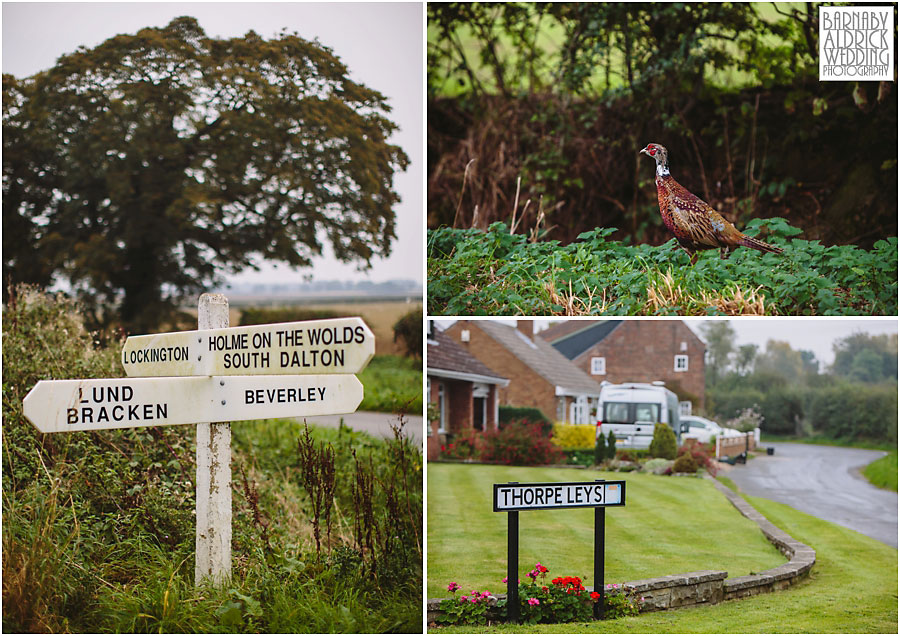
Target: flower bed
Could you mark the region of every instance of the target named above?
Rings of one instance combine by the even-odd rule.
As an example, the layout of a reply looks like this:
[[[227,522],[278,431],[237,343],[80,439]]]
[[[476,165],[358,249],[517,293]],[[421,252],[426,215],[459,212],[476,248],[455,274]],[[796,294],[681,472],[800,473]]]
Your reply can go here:
[[[518,580],[519,615],[521,622],[528,624],[545,623],[559,623],[592,620],[594,606],[602,597],[597,591],[587,592],[580,577],[566,576],[553,578],[548,586],[546,579],[549,569],[539,562],[527,575],[531,580],[525,584]],[[436,622],[443,625],[474,624],[486,624],[492,620],[506,620],[508,616],[507,598],[498,599],[487,591],[481,592],[474,590],[469,594],[456,597],[456,592],[462,588],[457,582],[451,582],[446,588],[455,596],[441,601]],[[605,586],[604,603],[604,618],[615,618],[638,615],[643,599],[630,592],[626,592],[624,585],[609,584]],[[502,582],[508,583],[505,577]]]

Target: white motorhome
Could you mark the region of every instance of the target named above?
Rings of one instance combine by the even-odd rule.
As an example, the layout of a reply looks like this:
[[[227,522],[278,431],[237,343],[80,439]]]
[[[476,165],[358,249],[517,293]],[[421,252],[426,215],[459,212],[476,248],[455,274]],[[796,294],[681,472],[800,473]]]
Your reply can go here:
[[[662,381],[650,383],[630,383],[620,384],[602,383],[598,410],[597,433],[608,437],[610,431],[615,432],[617,448],[647,449],[652,441],[655,424],[660,422],[672,427],[679,445],[682,431],[682,427],[679,416],[679,402],[676,394],[665,387]]]

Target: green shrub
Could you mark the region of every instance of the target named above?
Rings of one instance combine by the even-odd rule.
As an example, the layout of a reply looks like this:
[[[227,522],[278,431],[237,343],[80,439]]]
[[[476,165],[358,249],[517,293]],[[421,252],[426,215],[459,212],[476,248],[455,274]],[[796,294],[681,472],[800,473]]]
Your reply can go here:
[[[280,307],[276,308],[256,307],[251,307],[241,310],[239,321],[241,326],[313,320],[347,317],[351,317],[349,314],[322,309],[312,309],[300,307]]]
[[[553,423],[553,443],[560,447],[566,449],[592,449],[595,445],[595,439],[597,435],[597,427],[593,425],[574,425],[559,423]]]
[[[530,422],[537,422],[541,424],[552,424],[549,418],[539,409],[532,406],[500,406],[498,416],[500,419],[500,425],[501,429],[505,424],[521,420],[527,420]]]
[[[565,458],[565,463],[569,465],[579,465],[587,467],[593,465],[595,457],[594,450],[564,450]]]
[[[616,437],[614,432],[611,429],[607,437],[606,458],[609,459],[614,459],[616,456]]]
[[[607,455],[606,448],[606,438],[601,434],[596,437],[594,456],[594,463],[597,465],[601,464],[605,459]]]
[[[698,469],[697,461],[689,454],[683,454],[676,459],[672,467],[672,471],[676,473],[695,473]]]
[[[717,472],[717,466],[710,453],[707,446],[694,440],[689,440],[678,449],[678,456],[690,456],[695,462],[698,467],[703,467],[711,476],[716,476]],[[681,472],[676,470],[675,472]]]
[[[423,357],[423,312],[421,307],[411,311],[399,318],[393,326],[394,342],[402,341],[405,349],[405,356],[421,360]]]
[[[677,441],[673,430],[667,425],[663,423],[657,422],[654,428],[654,434],[648,450],[651,457],[670,459],[675,459],[677,448]]]

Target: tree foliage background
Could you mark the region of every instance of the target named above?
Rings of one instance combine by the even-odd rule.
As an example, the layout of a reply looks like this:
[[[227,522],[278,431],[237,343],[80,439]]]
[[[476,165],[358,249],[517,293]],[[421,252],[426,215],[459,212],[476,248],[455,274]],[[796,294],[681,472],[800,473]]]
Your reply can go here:
[[[650,141],[667,146],[674,177],[742,227],[750,218],[780,216],[804,230],[803,239],[871,248],[878,239],[897,234],[897,94],[893,82],[818,82],[818,3],[432,3],[428,5],[428,226],[485,227],[496,221],[510,222],[517,201],[521,227],[532,228],[541,209],[547,216],[547,237],[567,243],[594,227],[617,227],[616,240],[661,244],[669,238],[659,218],[651,164],[637,154]]]
[[[790,344],[773,337],[762,351],[755,345],[735,346],[735,332],[727,321],[705,322],[702,328],[708,347],[706,411],[721,422],[737,417],[746,409],[752,409],[762,416],[762,430],[774,434],[806,436],[822,436],[847,441],[896,444],[898,427],[897,409],[898,335],[873,335],[857,332],[834,343],[835,361],[830,367],[823,367],[812,351],[793,349]]]
[[[195,293],[211,284],[221,272],[252,267],[255,256],[307,267],[328,242],[339,259],[367,266],[373,257],[389,254],[395,233],[393,174],[408,164],[402,149],[386,141],[397,126],[388,118],[390,108],[382,94],[349,79],[348,70],[328,47],[285,32],[268,41],[251,31],[241,38],[209,39],[194,18],[182,16],[163,28],[146,28],[61,57],[53,68],[26,79],[3,75],[3,253],[5,281],[50,285],[55,276],[68,278],[99,325],[109,321],[110,306],[129,330],[146,331],[156,327],[182,295]]]

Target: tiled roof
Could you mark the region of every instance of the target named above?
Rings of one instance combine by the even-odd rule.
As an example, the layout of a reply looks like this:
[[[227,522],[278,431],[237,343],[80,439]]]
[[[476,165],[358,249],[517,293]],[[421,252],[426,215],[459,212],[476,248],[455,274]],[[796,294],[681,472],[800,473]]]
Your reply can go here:
[[[538,333],[541,337],[551,343],[574,332],[582,330],[601,322],[606,322],[603,320],[582,320],[566,319],[551,325],[546,329]]]
[[[548,338],[542,334],[552,345],[570,361],[597,343],[601,341],[623,322],[622,320],[606,320],[604,321],[576,321],[583,327],[576,331],[571,331],[565,335]]]
[[[514,327],[491,321],[478,321],[471,323],[476,325],[533,370],[550,383],[572,393],[583,393],[600,394],[600,385],[584,372],[567,359],[552,346],[541,338],[530,339]]]
[[[439,329],[435,328],[427,347],[427,363],[428,369],[451,371],[490,377],[494,377],[501,380],[508,379],[495,372],[469,353],[449,335]]]

